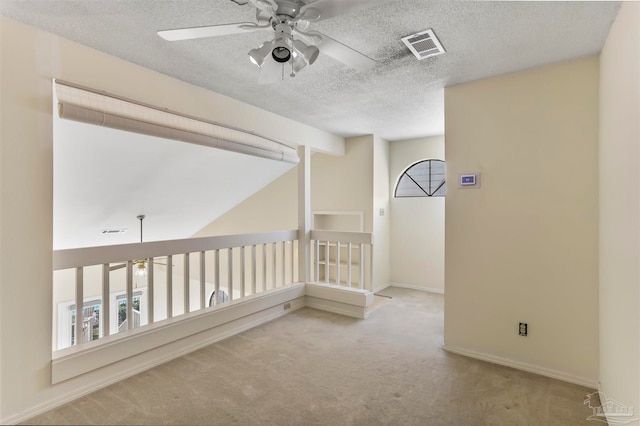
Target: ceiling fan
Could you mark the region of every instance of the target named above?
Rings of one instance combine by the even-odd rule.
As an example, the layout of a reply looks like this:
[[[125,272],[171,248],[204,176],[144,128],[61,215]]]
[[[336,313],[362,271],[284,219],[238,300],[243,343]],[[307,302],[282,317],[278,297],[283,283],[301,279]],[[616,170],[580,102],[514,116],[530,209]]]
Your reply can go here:
[[[147,275],[147,259],[133,259],[132,261],[134,270],[134,277],[143,277]],[[145,215],[138,215],[137,218],[140,222],[140,242],[143,243],[143,228],[142,226]],[[113,271],[127,267],[127,263],[123,263],[110,266],[109,271]],[[154,258],[154,263],[167,266],[166,263],[156,262],[155,259],[166,259],[166,257],[160,257],[158,258]]]
[[[168,42],[251,32],[262,30],[273,31],[273,37],[247,53],[251,61],[260,68],[259,84],[273,83],[284,76],[285,64],[291,67],[290,77],[293,77],[305,67],[314,63],[321,52],[360,72],[367,72],[376,65],[376,61],[320,32],[309,30],[311,23],[323,20],[380,2],[379,0],[230,0],[240,5],[251,4],[256,10],[256,22],[245,22],[158,31],[158,35]]]

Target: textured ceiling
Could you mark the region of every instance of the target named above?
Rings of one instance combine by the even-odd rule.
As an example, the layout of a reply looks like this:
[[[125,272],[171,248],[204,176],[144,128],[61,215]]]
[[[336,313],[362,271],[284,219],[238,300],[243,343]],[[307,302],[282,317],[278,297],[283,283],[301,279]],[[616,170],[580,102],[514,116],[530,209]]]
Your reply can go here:
[[[378,65],[366,74],[359,73],[324,55],[296,76],[268,86],[257,84],[259,70],[248,61],[247,52],[272,36],[266,31],[170,43],[157,36],[156,30],[253,21],[254,11],[250,6],[240,6],[229,0],[0,0],[0,13],[7,16],[143,66],[327,131],[346,136],[373,133],[391,141],[444,133],[444,87],[455,84],[600,52],[619,6],[619,2],[470,2],[409,0],[387,1],[363,1],[364,9],[313,24],[312,29],[322,32],[376,60]],[[419,62],[401,42],[400,38],[432,27],[448,53]]]

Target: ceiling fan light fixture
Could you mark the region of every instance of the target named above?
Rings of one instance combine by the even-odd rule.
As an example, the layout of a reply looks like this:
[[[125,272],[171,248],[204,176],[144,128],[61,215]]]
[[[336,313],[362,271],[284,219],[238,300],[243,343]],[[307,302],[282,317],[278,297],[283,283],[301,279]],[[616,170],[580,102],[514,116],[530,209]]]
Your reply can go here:
[[[298,19],[308,21],[317,21],[321,18],[322,14],[320,10],[314,7],[306,7],[298,17]]]
[[[291,58],[290,35],[285,32],[280,32],[282,33],[277,34],[273,41],[272,56],[275,61],[279,63],[284,63],[288,62]]]
[[[315,62],[319,55],[320,51],[316,46],[310,46],[299,40],[295,40],[293,43],[295,50],[300,54],[307,64],[311,65]]]
[[[306,60],[300,55],[297,55],[294,53],[292,68],[294,75],[300,72],[307,64]]]
[[[263,65],[264,61],[268,54],[272,51],[273,47],[273,42],[265,42],[258,48],[253,49],[248,52],[249,57],[252,63],[259,67]]]
[[[134,272],[134,276],[137,277],[145,277],[147,274],[146,261],[142,260],[137,260],[135,261]]]
[[[273,49],[272,54],[272,56],[275,61],[279,63],[285,63],[289,61],[291,57],[291,52],[289,48],[287,47],[281,46],[277,46]]]

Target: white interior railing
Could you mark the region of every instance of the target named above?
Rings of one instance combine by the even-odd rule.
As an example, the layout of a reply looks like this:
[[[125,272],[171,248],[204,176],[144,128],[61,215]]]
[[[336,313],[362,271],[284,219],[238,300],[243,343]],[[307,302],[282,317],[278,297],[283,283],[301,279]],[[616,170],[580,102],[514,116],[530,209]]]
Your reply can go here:
[[[266,233],[176,240],[53,251],[54,275],[54,333],[53,349],[57,350],[85,343],[135,328],[220,304],[298,281],[297,252],[298,230]],[[139,259],[146,262],[146,277],[138,277],[134,275]]]
[[[371,281],[372,271],[373,241],[371,233],[321,230],[311,230],[312,253],[311,257],[313,265],[312,270],[312,278],[315,282],[338,285],[353,288],[358,288],[368,290],[372,289]]]
[[[53,258],[53,351],[80,345],[173,318],[290,284],[299,282],[302,275],[298,269],[298,230],[265,233],[175,240],[54,251]],[[311,262],[309,266],[312,282],[362,289],[371,291],[373,244],[372,233],[319,230],[311,230],[310,237]],[[137,265],[142,259],[145,263],[146,276],[136,276]]]

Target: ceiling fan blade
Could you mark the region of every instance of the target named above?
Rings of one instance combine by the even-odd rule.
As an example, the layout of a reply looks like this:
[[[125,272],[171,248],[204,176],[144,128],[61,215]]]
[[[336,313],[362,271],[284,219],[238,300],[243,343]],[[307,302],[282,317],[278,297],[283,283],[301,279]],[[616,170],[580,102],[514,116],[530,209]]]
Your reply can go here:
[[[312,21],[319,21],[329,19],[336,16],[356,11],[365,8],[378,5],[384,3],[384,0],[317,0],[310,3],[308,3],[300,9],[300,16]],[[306,11],[309,9],[315,9],[319,12],[319,16],[315,19],[316,11]]]
[[[258,9],[269,13],[273,15],[275,11],[277,11],[278,7],[277,3],[274,2],[276,1],[270,0],[248,0],[252,5]]]
[[[322,40],[318,47],[322,53],[332,57],[350,67],[360,72],[365,73],[374,68],[377,63],[376,61],[349,47],[323,34],[314,31],[306,33],[310,36],[320,36]]]
[[[253,23],[242,22],[244,23],[238,23],[197,27],[169,30],[163,30],[156,32],[159,36],[168,41],[177,41],[219,36],[250,32],[266,28],[271,28],[268,26],[260,26]]]
[[[109,267],[109,271],[112,271],[128,267],[126,263],[122,263],[124,264],[120,264],[112,266]]]
[[[271,84],[278,82],[282,77],[282,69],[283,65],[278,63],[270,57],[265,59],[265,60],[261,68],[258,80],[258,84],[264,85]]]

